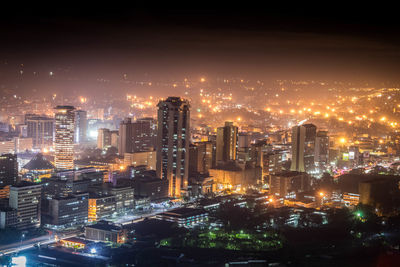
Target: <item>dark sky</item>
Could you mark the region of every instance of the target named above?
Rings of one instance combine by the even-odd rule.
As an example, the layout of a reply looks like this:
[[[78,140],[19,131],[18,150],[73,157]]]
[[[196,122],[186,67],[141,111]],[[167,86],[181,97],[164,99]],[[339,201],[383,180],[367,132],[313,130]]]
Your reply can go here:
[[[100,8],[62,6],[49,9],[35,6],[21,10],[14,8],[7,11],[1,18],[1,29],[0,60],[7,60],[10,67],[23,63],[27,69],[50,69],[56,67],[69,67],[77,73],[88,75],[118,75],[122,73],[149,74],[155,77],[182,77],[188,75],[236,74],[256,78],[335,79],[385,81],[399,81],[398,72],[400,65],[400,31],[397,9],[389,6],[368,6],[365,1],[363,6],[305,5],[292,6],[289,2],[283,7],[239,6],[209,7],[206,3],[202,9],[154,7],[150,8],[137,8],[114,4]]]

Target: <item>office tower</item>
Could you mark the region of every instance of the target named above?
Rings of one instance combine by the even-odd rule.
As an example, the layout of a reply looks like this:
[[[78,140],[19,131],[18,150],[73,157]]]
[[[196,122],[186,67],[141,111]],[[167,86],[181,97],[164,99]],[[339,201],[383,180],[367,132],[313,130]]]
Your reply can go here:
[[[190,147],[189,152],[190,150],[189,161],[189,169],[191,173],[207,174],[209,170],[212,166],[212,158],[213,146],[212,142],[208,141],[204,141],[206,142],[196,142],[192,145]]]
[[[45,117],[32,114],[27,114],[25,117],[25,123],[27,126],[27,137],[32,138],[33,146],[34,148],[39,149],[47,147],[53,146],[54,121],[54,119],[52,118]]]
[[[158,118],[157,151],[157,176],[163,179],[168,179],[169,183],[169,195],[173,197],[178,197],[184,194],[187,189],[188,179],[189,152],[190,126],[190,120],[189,101],[176,97],[168,97],[168,100],[158,102]]]
[[[55,121],[56,125],[55,130],[55,165],[56,169],[74,169],[74,123],[75,115],[73,106],[57,106],[55,109]]]
[[[305,147],[304,154],[304,163],[305,171],[307,172],[311,172],[315,171],[315,164],[314,160],[315,154],[315,150],[316,130],[316,126],[312,124],[304,124],[303,127],[305,127],[305,142],[304,149]]]
[[[315,171],[315,165],[314,161],[315,153],[316,126],[312,124],[304,124],[306,125],[296,126],[292,128],[292,158],[291,171],[307,172],[311,172]]]
[[[87,112],[83,110],[76,110],[75,113],[75,134],[74,139],[75,143],[81,143],[86,141],[87,129]]]
[[[13,154],[4,154],[0,156],[0,187],[2,187],[8,185],[13,185],[17,183],[18,177],[18,168],[17,155]]]
[[[329,141],[329,139],[328,133],[329,132],[321,130],[317,132],[315,143],[315,163],[319,170],[323,171],[325,166],[328,164]]]
[[[232,122],[225,122],[225,126],[217,129],[216,152],[216,161],[219,162],[223,161],[223,162],[235,160],[237,159],[238,139],[238,127],[234,126]]]
[[[35,184],[23,181],[19,184],[10,187],[9,206],[17,210],[17,228],[21,230],[40,226],[41,220],[40,199],[41,201],[41,184]]]
[[[119,130],[119,145],[118,150],[120,155],[127,153],[132,153],[136,152],[154,150],[154,138],[155,133],[154,124],[154,120],[146,118],[142,119],[138,119],[135,123],[130,118],[126,118],[125,120],[121,122]]]
[[[102,149],[104,149],[110,146],[111,146],[111,132],[110,130],[105,128],[100,128],[102,129],[98,129],[97,144],[97,148]]]

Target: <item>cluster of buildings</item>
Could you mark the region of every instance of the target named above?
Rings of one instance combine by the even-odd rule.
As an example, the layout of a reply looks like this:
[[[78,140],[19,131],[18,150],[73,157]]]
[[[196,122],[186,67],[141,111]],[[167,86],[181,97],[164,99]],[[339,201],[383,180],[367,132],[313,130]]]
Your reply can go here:
[[[18,167],[16,152],[0,155],[0,193],[1,227],[15,227],[22,229],[44,225],[55,229],[87,224],[130,214],[137,210],[147,209],[151,202],[184,197],[194,198],[205,195],[220,195],[232,193],[244,193],[250,189],[269,192],[271,200],[276,199],[282,204],[310,207],[316,204],[321,205],[334,195],[331,191],[318,198],[311,193],[315,188],[315,177],[346,164],[346,168],[359,167],[362,158],[359,146],[344,146],[344,142],[339,141],[337,146],[332,145],[333,141],[325,130],[318,130],[314,124],[303,124],[292,127],[290,131],[276,131],[262,135],[253,127],[240,127],[229,121],[214,130],[204,127],[204,131],[196,132],[197,138],[193,138],[190,116],[191,109],[188,101],[179,97],[170,97],[158,103],[157,120],[151,118],[125,119],[120,122],[118,131],[103,127],[97,130],[97,149],[106,152],[113,148],[116,154],[111,163],[94,161],[78,164],[76,149],[81,145],[86,145],[88,140],[86,112],[70,106],[56,106],[54,119],[27,113],[24,124],[18,125],[21,129],[19,138],[31,138],[32,148],[44,152],[35,155],[28,163]],[[346,191],[341,201],[354,206],[360,200],[368,202],[356,192]],[[178,212],[160,215],[160,219],[180,217]]]

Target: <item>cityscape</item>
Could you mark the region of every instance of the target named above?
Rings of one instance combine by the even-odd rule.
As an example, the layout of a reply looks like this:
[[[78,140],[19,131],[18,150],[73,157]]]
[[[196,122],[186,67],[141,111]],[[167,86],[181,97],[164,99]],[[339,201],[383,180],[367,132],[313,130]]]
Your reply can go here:
[[[4,39],[0,48],[0,266],[374,266],[397,266],[400,261],[400,81],[399,76],[400,24],[391,19],[381,23],[363,16],[339,12],[340,8],[319,15],[315,8],[292,11],[278,8],[268,10],[238,9],[192,10],[150,9],[100,10],[94,15],[68,8],[51,13],[22,11],[2,18],[8,28],[0,31]],[[353,9],[366,14],[373,11]]]

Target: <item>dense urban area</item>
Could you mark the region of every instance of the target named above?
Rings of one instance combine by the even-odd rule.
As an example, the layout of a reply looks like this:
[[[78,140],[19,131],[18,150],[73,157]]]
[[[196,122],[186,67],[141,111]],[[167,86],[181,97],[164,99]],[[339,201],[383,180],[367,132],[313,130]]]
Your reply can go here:
[[[398,7],[388,3],[318,2],[299,1],[227,2],[188,1],[184,3],[139,1],[78,2],[7,1],[1,6],[0,27],[0,267],[315,267],[400,267],[400,24]]]
[[[216,78],[200,77],[169,81],[131,80],[128,74],[122,74],[117,81],[96,81],[122,84],[128,88],[125,95],[117,95],[110,92],[88,95],[51,93],[27,97],[2,87],[0,103],[0,240],[1,264],[25,264],[47,266],[85,266],[89,265],[132,266],[216,266],[242,264],[253,266],[321,266],[390,264],[399,260],[400,228],[400,133],[400,88],[343,82],[282,80],[272,81],[248,80],[235,77]],[[56,70],[40,74],[50,81],[64,78]],[[34,80],[37,73],[26,73],[22,63],[18,75]],[[162,90],[164,95],[145,95],[154,87]],[[316,93],[308,95],[310,87]]]

